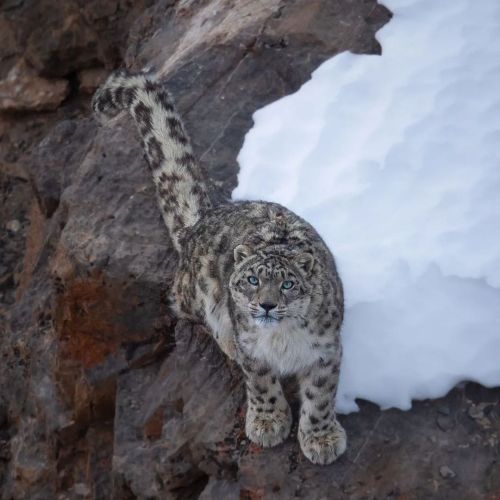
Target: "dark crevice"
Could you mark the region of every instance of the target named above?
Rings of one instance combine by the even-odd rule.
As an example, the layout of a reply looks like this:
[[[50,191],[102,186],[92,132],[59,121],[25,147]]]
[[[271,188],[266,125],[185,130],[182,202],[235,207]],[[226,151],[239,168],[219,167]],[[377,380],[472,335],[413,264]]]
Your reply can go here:
[[[203,492],[209,482],[210,476],[203,472],[198,469],[193,469],[189,474],[193,477],[192,481],[188,485],[177,488],[172,489],[171,491],[174,496],[177,500],[187,500],[198,499]]]

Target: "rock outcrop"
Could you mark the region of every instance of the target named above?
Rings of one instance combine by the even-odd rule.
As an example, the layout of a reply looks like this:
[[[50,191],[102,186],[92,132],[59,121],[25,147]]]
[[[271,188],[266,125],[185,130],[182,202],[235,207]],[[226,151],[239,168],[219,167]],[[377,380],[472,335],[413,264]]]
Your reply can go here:
[[[99,127],[90,114],[87,97],[107,71],[123,63],[132,68],[154,67],[165,79],[183,115],[196,152],[221,193],[228,195],[236,184],[238,168],[235,159],[256,109],[299,88],[321,62],[340,51],[380,54],[375,32],[390,19],[390,12],[374,0],[304,0],[288,1],[178,0],[62,2],[8,0],[0,8],[0,79],[8,80],[19,61],[36,82],[62,82],[58,95],[42,106],[29,91],[27,96],[12,95],[8,110],[32,111],[59,108],[53,113],[3,117],[2,162],[4,174],[14,178],[12,165],[24,164],[19,178],[29,178],[34,194],[30,208],[25,208],[30,225],[26,238],[22,271],[15,276],[16,302],[8,305],[0,349],[0,489],[4,499],[145,498],[259,499],[264,498],[338,498],[371,495],[377,489],[359,474],[363,467],[382,477],[384,467],[392,467],[385,455],[377,465],[368,461],[364,450],[391,449],[395,461],[412,453],[412,431],[422,423],[425,405],[397,432],[393,425],[401,413],[381,413],[368,404],[360,414],[343,419],[351,440],[348,455],[329,468],[314,467],[304,459],[294,438],[273,450],[263,450],[249,443],[244,434],[245,401],[239,370],[225,359],[200,325],[177,322],[170,316],[165,302],[177,260],[156,206],[153,187],[134,128],[126,117],[114,121],[112,126]],[[398,491],[397,481],[383,480],[385,495],[419,492],[415,477]],[[367,437],[377,425],[384,431],[369,443]],[[490,472],[492,492],[499,487],[494,471]]]
[[[0,111],[32,111],[53,110],[58,108],[69,92],[69,84],[67,80],[61,79],[57,79],[49,80],[38,76],[34,70],[28,67],[22,59],[10,70],[10,71],[5,79],[0,81]]]
[[[221,481],[236,482],[240,457],[248,448],[242,428],[244,401],[238,369],[224,360],[200,326],[176,324],[169,315],[164,301],[177,260],[159,216],[152,186],[135,133],[127,119],[100,129],[91,116],[82,113],[56,120],[25,164],[36,195],[23,273],[2,350],[5,362],[2,372],[10,445],[10,459],[4,475],[4,491],[13,497],[50,498],[62,491],[70,497],[121,498],[144,498],[194,495],[203,490],[211,477],[210,491],[219,491]],[[387,10],[373,1],[232,2],[225,0],[199,2],[160,1],[134,7],[137,15],[133,23],[127,2],[11,2],[1,17],[13,40],[28,39],[26,48],[12,42],[2,62],[4,69],[15,57],[36,82],[52,82],[53,93],[41,103],[34,92],[11,94],[4,110],[40,110],[58,107],[71,87],[79,96],[92,91],[104,71],[122,62],[133,69],[152,65],[165,77],[185,119],[196,151],[220,189],[228,194],[236,184],[236,158],[255,109],[299,87],[322,60],[342,50],[375,53],[380,51],[374,32],[390,18]],[[17,66],[4,72],[9,83]]]

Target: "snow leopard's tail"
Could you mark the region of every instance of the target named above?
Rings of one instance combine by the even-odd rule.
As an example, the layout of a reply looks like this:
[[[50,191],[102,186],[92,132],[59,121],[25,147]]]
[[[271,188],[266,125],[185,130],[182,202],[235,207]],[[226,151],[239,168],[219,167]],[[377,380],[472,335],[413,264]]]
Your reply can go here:
[[[154,74],[148,73],[133,74],[120,70],[111,74],[105,83],[98,89],[93,98],[92,104],[95,114],[101,121],[109,119],[123,110],[128,110],[135,122],[141,136],[148,163],[156,186],[161,211],[178,252],[181,248],[180,239],[184,228],[194,225],[203,211],[211,206],[203,174],[193,154],[190,142],[169,94]]]

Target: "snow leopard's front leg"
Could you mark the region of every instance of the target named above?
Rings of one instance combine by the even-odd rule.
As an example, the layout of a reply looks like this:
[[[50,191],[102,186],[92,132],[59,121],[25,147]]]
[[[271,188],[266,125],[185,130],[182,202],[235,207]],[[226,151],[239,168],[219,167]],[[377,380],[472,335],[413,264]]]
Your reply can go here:
[[[329,464],[336,460],[346,450],[346,434],[341,424],[337,421],[334,409],[334,401],[337,388],[339,373],[340,356],[334,355],[328,359],[321,359],[313,366],[298,376],[302,403],[298,435],[301,448],[307,458],[316,464]]]
[[[292,419],[290,407],[284,396],[282,388],[277,376],[272,371],[269,366],[246,357],[239,360],[245,376],[247,392],[246,434],[251,441],[263,447],[270,447],[280,444],[288,437],[291,427]]]

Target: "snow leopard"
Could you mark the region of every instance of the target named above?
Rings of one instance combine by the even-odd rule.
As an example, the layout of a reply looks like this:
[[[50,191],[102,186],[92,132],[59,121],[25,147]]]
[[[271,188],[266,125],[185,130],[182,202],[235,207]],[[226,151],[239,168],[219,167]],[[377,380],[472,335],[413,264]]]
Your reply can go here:
[[[213,201],[205,172],[195,157],[191,143],[171,97],[160,77],[152,72],[134,72],[119,70],[110,75],[93,97],[92,106],[99,121],[106,121],[125,110],[131,115],[138,129],[156,189],[160,210],[179,258],[179,262],[171,292],[173,312],[177,317],[204,324],[223,352],[240,366],[244,377],[247,396],[245,431],[251,441],[263,447],[277,446],[287,438],[291,430],[292,414],[281,384],[285,376],[294,376],[298,382],[301,405],[298,426],[298,441],[305,456],[314,464],[331,464],[346,450],[346,433],[336,417],[335,402],[342,351],[340,333],[344,312],[343,288],[332,253],[314,228],[290,210],[276,203],[260,201]]]

